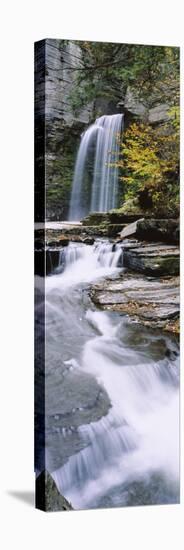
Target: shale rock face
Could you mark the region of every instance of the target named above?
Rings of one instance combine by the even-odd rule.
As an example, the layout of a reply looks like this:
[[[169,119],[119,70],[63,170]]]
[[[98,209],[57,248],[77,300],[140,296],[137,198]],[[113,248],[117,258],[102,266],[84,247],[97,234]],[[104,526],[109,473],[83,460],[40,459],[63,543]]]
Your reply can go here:
[[[45,44],[45,110],[46,132],[46,214],[48,220],[54,220],[67,219],[67,215],[76,155],[80,140],[81,134],[89,123],[92,115],[93,104],[88,104],[75,114],[73,110],[71,95],[76,76],[75,68],[80,67],[81,61],[80,47],[76,44],[62,40],[54,39],[46,39]],[[41,89],[42,81],[40,81],[40,92],[38,89],[38,97],[41,93]]]
[[[75,69],[81,65],[81,58],[80,47],[72,42],[65,43],[65,40],[53,39],[46,39],[46,118],[47,122],[55,120],[65,122],[66,125],[72,127],[75,121],[80,122],[84,124],[88,124],[90,119],[92,106],[88,105],[84,108],[80,110],[77,116],[73,113],[71,106],[70,96],[75,79],[76,72],[71,69]]]
[[[124,101],[123,103],[125,111],[129,114],[135,119],[139,119],[142,121],[147,122],[151,124],[162,124],[168,121],[170,117],[169,112],[169,105],[165,103],[160,103],[160,98],[156,90],[151,93],[150,98],[149,105],[144,103],[146,102],[137,94],[137,90],[132,88],[129,86],[127,89]]]

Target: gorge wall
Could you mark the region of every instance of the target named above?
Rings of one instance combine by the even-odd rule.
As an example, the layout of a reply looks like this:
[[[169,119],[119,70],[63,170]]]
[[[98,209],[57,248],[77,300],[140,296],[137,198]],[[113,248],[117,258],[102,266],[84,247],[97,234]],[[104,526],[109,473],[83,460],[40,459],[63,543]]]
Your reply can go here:
[[[76,153],[80,139],[81,134],[90,121],[93,105],[88,105],[75,116],[72,110],[70,95],[76,76],[75,70],[80,64],[80,48],[71,42],[65,44],[64,40],[46,39],[46,52],[45,57],[46,71],[45,80],[46,84],[45,91],[46,142],[46,199],[47,219],[53,220],[57,220],[65,218],[67,213],[72,179]]]

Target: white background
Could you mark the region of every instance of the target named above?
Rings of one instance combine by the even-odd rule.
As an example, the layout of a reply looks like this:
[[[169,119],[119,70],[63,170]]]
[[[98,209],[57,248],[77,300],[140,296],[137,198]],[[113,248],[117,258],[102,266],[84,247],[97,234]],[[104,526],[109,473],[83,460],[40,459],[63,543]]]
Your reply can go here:
[[[123,548],[127,550],[183,549],[184,515],[183,476],[184,455],[182,450],[181,470],[182,486],[182,504],[177,506],[147,507],[87,512],[45,514],[34,509],[29,502],[34,488],[33,459],[33,41],[46,37],[111,41],[150,44],[182,45],[183,31],[182,5],[179,1],[149,0],[122,1],[95,0],[31,1],[1,2],[1,58],[0,69],[1,81],[0,90],[2,95],[0,116],[1,156],[0,218],[1,228],[0,234],[1,282],[0,289],[1,341],[0,345],[1,359],[0,411],[1,429],[0,435],[1,449],[0,455],[1,523],[0,534],[1,548],[36,549],[41,547],[45,549],[56,548],[95,550]],[[181,416],[184,418],[183,401]]]

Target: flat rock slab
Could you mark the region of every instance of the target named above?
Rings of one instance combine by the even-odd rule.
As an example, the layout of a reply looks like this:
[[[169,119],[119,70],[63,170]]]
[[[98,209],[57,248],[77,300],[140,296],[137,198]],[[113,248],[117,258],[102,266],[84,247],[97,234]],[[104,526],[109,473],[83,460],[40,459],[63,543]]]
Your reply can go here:
[[[143,245],[138,240],[134,247],[131,242],[123,244],[123,250],[124,266],[132,270],[142,273],[146,275],[161,276],[166,276],[164,275],[173,276],[179,274],[180,258],[180,252],[178,247],[173,245],[169,245],[157,243],[154,243]]]
[[[163,328],[174,331],[176,322],[179,316],[179,277],[154,279],[140,275],[136,275],[129,273],[124,275],[117,279],[104,282],[100,282],[91,288],[90,295],[94,303],[104,309],[112,310],[121,312],[130,316],[144,324],[152,327]]]

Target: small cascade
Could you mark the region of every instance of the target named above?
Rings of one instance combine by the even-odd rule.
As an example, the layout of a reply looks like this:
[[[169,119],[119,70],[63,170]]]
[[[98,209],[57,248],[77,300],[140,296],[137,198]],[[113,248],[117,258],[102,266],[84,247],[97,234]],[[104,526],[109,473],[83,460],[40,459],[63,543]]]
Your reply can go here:
[[[75,455],[69,458],[67,464],[57,471],[52,473],[59,490],[65,494],[70,494],[72,489],[73,494],[78,492],[82,494],[85,484],[88,484],[90,479],[93,484],[99,476],[99,473],[108,468],[113,468],[124,454],[128,453],[136,449],[137,445],[137,435],[125,422],[123,423],[121,418],[116,417],[110,412],[107,417],[102,418],[99,422],[81,426],[78,430],[79,435],[86,445],[84,449]]]
[[[97,254],[97,260],[101,266],[106,267],[122,267],[123,265],[123,250],[122,245],[118,244],[115,244],[104,242],[100,243],[99,245],[99,243],[94,246],[94,253]]]
[[[117,164],[119,153],[120,136],[123,125],[123,114],[117,114],[115,115],[105,115],[97,119],[82,135],[76,161],[72,189],[69,213],[69,220],[79,220],[85,216],[89,211],[98,211],[105,212],[117,206],[118,196],[118,169]],[[95,147],[93,176],[90,195],[90,200],[89,204],[85,203],[84,190],[86,167],[89,158],[89,154],[91,147]]]
[[[109,274],[109,272],[123,266],[123,250],[122,245],[108,242],[109,241],[96,241],[93,246],[83,244],[71,243],[60,251],[58,265],[53,271],[53,273],[66,273],[66,282],[68,277],[68,283],[70,280],[70,274],[72,274],[74,282],[76,282],[76,276],[79,282],[88,277],[93,278],[94,275]]]

